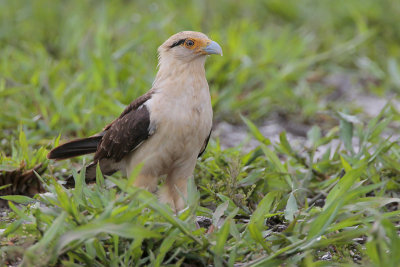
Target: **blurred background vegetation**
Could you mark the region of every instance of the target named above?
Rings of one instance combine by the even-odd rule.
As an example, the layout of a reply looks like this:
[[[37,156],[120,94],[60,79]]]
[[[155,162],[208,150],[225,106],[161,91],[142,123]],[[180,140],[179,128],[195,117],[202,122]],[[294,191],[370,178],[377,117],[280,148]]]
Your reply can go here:
[[[18,1],[0,1],[0,93],[3,100],[0,124],[2,137],[8,139],[15,135],[16,130],[20,124],[31,134],[29,140],[36,143],[45,138],[51,139],[58,134],[80,136],[95,133],[106,123],[119,114],[125,105],[149,89],[156,72],[157,59],[156,48],[171,35],[181,30],[195,30],[204,32],[222,45],[225,56],[209,58],[207,65],[207,74],[213,98],[216,119],[237,122],[239,112],[259,121],[276,112],[288,119],[315,123],[319,115],[344,109],[354,112],[361,111],[354,99],[359,94],[391,98],[400,91],[400,74],[399,69],[400,43],[400,6],[395,0],[337,1],[162,1],[50,1],[44,0]]]
[[[244,219],[255,213],[251,222],[236,222],[206,236],[211,240],[219,240],[215,249],[210,245],[212,252],[205,250],[202,244],[182,239],[175,247],[184,248],[182,259],[192,253],[206,264],[213,257],[217,266],[230,259],[244,262],[256,259],[266,253],[273,258],[290,251],[293,265],[304,259],[303,264],[311,267],[313,259],[319,259],[330,244],[341,244],[343,249],[329,249],[331,257],[348,262],[359,262],[361,257],[367,257],[366,263],[396,265],[396,250],[390,250],[394,243],[400,249],[397,231],[400,226],[392,221],[373,226],[373,222],[398,216],[398,204],[387,209],[383,196],[398,198],[400,148],[397,142],[386,138],[393,134],[397,140],[400,124],[399,108],[400,76],[400,5],[397,0],[318,0],[272,0],[167,1],[124,0],[106,1],[0,0],[0,170],[43,168],[48,164],[44,156],[60,133],[62,140],[94,134],[118,115],[128,103],[150,89],[157,70],[157,47],[173,34],[185,30],[201,31],[220,44],[224,53],[223,57],[210,57],[205,65],[213,101],[215,126],[225,121],[233,125],[243,125],[240,113],[262,127],[272,120],[283,125],[302,125],[305,131],[293,131],[307,140],[307,145],[294,152],[283,133],[278,143],[270,150],[263,147],[244,155],[240,147],[221,151],[217,135],[196,170],[195,177],[201,193],[202,212],[218,222],[222,214],[233,214],[236,206]],[[335,215],[308,206],[309,199],[311,206],[327,195],[346,171],[353,168],[360,170],[353,176],[346,176],[348,189],[356,182],[355,191],[346,198],[348,202],[357,202],[360,196],[377,196],[368,216],[364,214],[365,206],[329,206],[337,209]],[[268,236],[271,247],[266,247],[252,229],[267,230],[262,228],[264,217],[278,216],[287,229],[287,233]],[[33,235],[39,241],[60,213],[59,226],[69,219],[58,210],[45,220],[48,224]],[[178,230],[194,228],[185,216],[187,225],[171,223],[171,231],[156,230],[163,235],[177,236]],[[313,156],[320,146],[340,142],[344,145],[327,151],[320,161]],[[70,161],[55,164],[49,172],[59,178],[59,170],[70,173]],[[245,120],[255,139],[266,145],[270,144],[250,121]],[[78,204],[78,208],[90,211],[87,222],[104,211],[99,203],[96,209]],[[69,220],[59,232],[76,229],[80,224]],[[0,220],[1,229],[13,221],[23,224],[14,213],[5,222]],[[316,236],[326,232],[343,234],[324,239],[316,241]],[[115,195],[100,190],[103,198],[114,204]],[[268,216],[255,209],[262,198],[265,210],[270,209]],[[155,251],[163,239],[158,237],[157,241],[145,243]],[[159,215],[149,214],[148,222],[162,221]],[[118,244],[119,239],[113,235],[113,241],[107,243],[112,256],[112,244]],[[11,224],[5,232],[10,235],[19,226]],[[343,195],[333,192],[330,199],[340,200]],[[316,230],[312,231],[306,221],[313,221]],[[65,203],[57,205],[68,212],[70,208]],[[362,225],[356,232],[346,226]],[[203,232],[197,231],[194,235],[204,239]],[[98,261],[107,266],[110,262],[104,258]],[[292,217],[296,212],[302,218],[298,221]],[[238,241],[238,230],[245,241]],[[301,247],[295,242],[310,242]],[[273,192],[268,199],[263,198],[268,192]],[[363,182],[370,186],[361,190]],[[230,247],[224,251],[225,240]],[[143,256],[138,252],[134,261]],[[389,105],[379,113],[389,99]],[[361,160],[368,160],[368,168]],[[38,251],[31,249],[31,257]],[[358,141],[357,150],[352,146]],[[231,229],[229,237],[225,229]]]

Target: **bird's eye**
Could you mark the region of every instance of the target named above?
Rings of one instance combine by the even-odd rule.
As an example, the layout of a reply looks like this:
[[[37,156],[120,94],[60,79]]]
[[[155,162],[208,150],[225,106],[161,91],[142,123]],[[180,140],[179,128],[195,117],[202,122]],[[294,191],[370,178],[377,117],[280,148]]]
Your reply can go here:
[[[194,41],[191,40],[187,40],[186,42],[186,46],[190,47],[194,45]]]

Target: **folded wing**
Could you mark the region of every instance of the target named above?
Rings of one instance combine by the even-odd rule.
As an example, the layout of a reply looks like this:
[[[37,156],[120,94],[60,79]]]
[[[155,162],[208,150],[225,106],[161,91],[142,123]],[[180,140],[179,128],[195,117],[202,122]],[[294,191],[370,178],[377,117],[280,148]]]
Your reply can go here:
[[[57,147],[50,151],[47,157],[51,159],[61,160],[91,153],[95,153],[94,162],[95,163],[102,159],[111,159],[115,162],[119,162],[126,155],[149,137],[150,115],[145,103],[151,98],[152,91],[150,91],[132,102],[121,114],[118,118],[104,128],[102,132],[94,136],[86,138],[73,140]]]
[[[150,136],[149,125],[150,127],[150,115],[146,106],[142,104],[137,110],[132,110],[123,116],[114,121],[108,128],[102,138],[94,158],[95,162],[104,158],[112,159],[117,162],[121,161],[124,157],[137,147]]]

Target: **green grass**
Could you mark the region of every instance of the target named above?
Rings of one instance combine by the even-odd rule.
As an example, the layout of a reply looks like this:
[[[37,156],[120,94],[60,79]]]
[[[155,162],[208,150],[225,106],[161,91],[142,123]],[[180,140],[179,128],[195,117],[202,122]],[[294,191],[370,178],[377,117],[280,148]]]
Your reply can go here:
[[[0,170],[4,172],[18,169],[29,170],[41,163],[48,170],[39,176],[49,194],[33,196],[8,196],[10,210],[0,211],[0,265],[20,262],[24,266],[134,266],[183,266],[187,264],[225,266],[240,264],[244,266],[330,266],[334,265],[399,266],[400,178],[399,112],[395,104],[388,103],[377,116],[372,117],[351,97],[368,96],[399,101],[400,81],[400,27],[400,6],[395,0],[289,1],[163,1],[151,3],[147,1],[12,1],[0,0],[0,95],[2,102],[0,117]],[[176,32],[187,29],[203,31],[223,47],[224,57],[209,57],[206,67],[215,113],[215,123],[222,121],[246,125],[250,136],[259,141],[259,146],[249,151],[244,143],[222,151],[222,140],[213,139],[197,166],[189,187],[188,209],[176,216],[147,192],[129,186],[134,178],[104,177],[99,173],[95,185],[85,185],[81,175],[75,174],[76,188],[67,190],[57,182],[89,158],[60,162],[48,162],[45,155],[58,141],[94,134],[121,112],[124,106],[149,89],[155,75],[157,62],[156,49],[167,38]],[[308,127],[306,141],[300,142],[281,133],[277,142],[273,142],[256,127],[272,117],[278,117],[288,124],[299,123]],[[195,225],[199,215],[206,217],[213,225]],[[343,87],[341,82],[346,79],[350,82]]]

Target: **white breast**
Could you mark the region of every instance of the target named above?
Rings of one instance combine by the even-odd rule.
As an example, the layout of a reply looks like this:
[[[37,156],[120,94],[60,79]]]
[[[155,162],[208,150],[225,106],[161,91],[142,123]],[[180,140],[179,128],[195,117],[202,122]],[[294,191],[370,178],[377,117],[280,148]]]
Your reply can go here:
[[[149,111],[150,115],[150,130],[155,133],[127,158],[127,169],[128,175],[135,166],[140,162],[144,162],[143,171],[158,176],[167,174],[169,170],[186,163],[193,166],[211,130],[212,124],[212,109],[210,96],[207,83],[200,88],[196,88],[184,87],[185,92],[179,91],[179,87],[174,90],[156,90],[151,99],[145,104]]]

